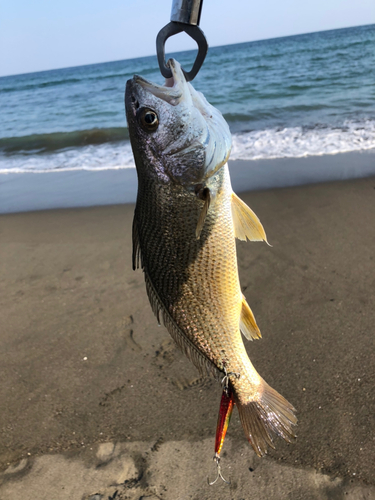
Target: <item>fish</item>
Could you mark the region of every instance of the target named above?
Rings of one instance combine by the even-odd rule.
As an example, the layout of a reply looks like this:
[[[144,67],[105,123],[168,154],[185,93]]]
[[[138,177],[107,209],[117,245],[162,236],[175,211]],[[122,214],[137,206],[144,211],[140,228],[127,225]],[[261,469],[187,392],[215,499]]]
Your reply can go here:
[[[126,116],[138,179],[138,190],[132,230],[133,244],[132,269],[143,269],[148,298],[159,324],[163,323],[178,346],[204,376],[211,376],[220,381],[225,380],[225,408],[237,407],[245,435],[258,456],[264,455],[270,447],[274,447],[273,441],[275,434],[290,443],[295,437],[294,428],[297,422],[295,408],[260,376],[249,359],[242,337],[250,340],[260,338],[261,334],[253,313],[242,293],[239,278],[235,239],[267,242],[266,233],[258,217],[232,190],[228,166],[228,160],[231,149],[231,132],[222,114],[213,106],[185,78],[180,64],[172,58],[168,62],[173,76],[162,85],[155,84],[137,75],[127,81],[125,95]],[[221,448],[230,415],[226,409],[218,425],[217,448]]]

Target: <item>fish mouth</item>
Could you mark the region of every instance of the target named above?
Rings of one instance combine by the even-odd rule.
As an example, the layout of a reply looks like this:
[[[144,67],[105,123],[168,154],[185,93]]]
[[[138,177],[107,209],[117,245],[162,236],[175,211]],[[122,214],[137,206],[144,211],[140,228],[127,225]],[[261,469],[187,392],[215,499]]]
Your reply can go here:
[[[169,59],[167,63],[172,72],[172,78],[166,79],[165,84],[163,85],[159,85],[149,81],[136,74],[133,78],[134,83],[140,85],[145,90],[171,105],[176,106],[183,100],[190,97],[190,90],[180,65],[175,59]]]

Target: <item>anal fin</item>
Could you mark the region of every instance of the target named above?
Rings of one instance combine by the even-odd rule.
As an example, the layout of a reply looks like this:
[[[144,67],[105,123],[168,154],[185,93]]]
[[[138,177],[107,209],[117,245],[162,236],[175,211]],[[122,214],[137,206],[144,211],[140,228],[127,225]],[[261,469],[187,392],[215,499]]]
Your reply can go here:
[[[232,200],[231,204],[232,212],[232,217],[234,225],[235,235],[238,239],[244,241],[248,240],[253,241],[264,241],[268,243],[265,231],[259,219],[256,215],[236,194],[232,192]]]
[[[261,333],[257,324],[253,313],[244,296],[243,298],[240,319],[240,329],[243,335],[249,340],[261,338]]]

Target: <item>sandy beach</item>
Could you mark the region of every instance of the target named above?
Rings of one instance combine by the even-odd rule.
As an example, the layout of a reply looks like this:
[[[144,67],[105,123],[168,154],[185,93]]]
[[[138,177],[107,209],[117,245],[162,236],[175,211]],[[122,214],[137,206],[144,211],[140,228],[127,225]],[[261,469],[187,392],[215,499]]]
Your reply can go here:
[[[241,197],[257,213],[265,228],[272,248],[260,243],[238,243],[238,254],[241,283],[264,337],[246,345],[250,358],[263,378],[296,406],[299,421],[296,442],[290,446],[278,439],[266,459],[258,459],[247,443],[235,410],[224,446],[223,472],[231,478],[232,484],[207,487],[206,476],[212,469],[215,430],[221,390],[216,382],[202,378],[177,349],[164,327],[158,327],[147,300],[142,272],[131,270],[131,229],[133,204],[6,214],[0,216],[1,271],[0,301],[2,314],[0,341],[0,499],[94,499],[120,498],[207,499],[321,499],[328,498],[375,499],[375,391],[374,387],[375,261],[375,177],[362,179],[242,193]]]

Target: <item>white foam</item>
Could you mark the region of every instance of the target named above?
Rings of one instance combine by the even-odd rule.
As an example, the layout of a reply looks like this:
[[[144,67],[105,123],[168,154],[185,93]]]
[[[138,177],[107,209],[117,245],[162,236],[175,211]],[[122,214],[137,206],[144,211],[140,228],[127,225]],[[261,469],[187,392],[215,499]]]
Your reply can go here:
[[[313,128],[293,127],[278,129],[269,129],[238,134],[233,134],[230,160],[251,160],[285,158],[297,158],[318,155],[335,154],[356,151],[367,150],[375,148],[375,121],[370,120],[359,122],[347,121],[340,127],[335,128],[322,126]],[[119,143],[108,143],[68,149],[49,154],[31,154],[8,156],[0,156],[0,174],[29,172],[36,173],[56,172],[77,170],[96,171],[135,168],[131,147],[129,141]]]
[[[231,160],[251,160],[285,158],[297,158],[318,155],[334,154],[371,149],[375,147],[375,121],[368,120],[361,122],[351,122],[347,121],[340,127],[335,128],[323,127],[307,128],[299,127],[254,131],[243,134],[234,134],[232,138],[232,145]]]
[[[0,174],[13,173],[39,173],[83,170],[90,171],[113,170],[131,168],[135,168],[132,150],[129,142],[122,143],[107,143],[99,145],[91,145],[78,148],[65,149],[51,154],[33,154],[17,155],[5,157],[0,157]]]

